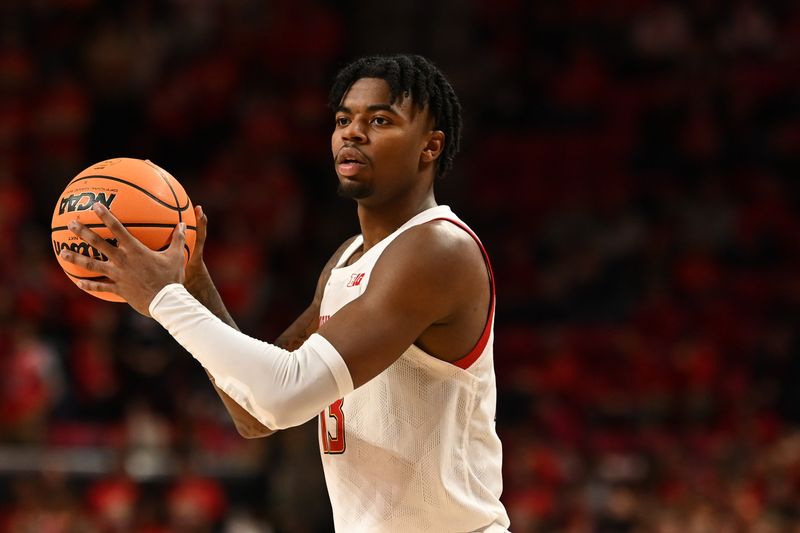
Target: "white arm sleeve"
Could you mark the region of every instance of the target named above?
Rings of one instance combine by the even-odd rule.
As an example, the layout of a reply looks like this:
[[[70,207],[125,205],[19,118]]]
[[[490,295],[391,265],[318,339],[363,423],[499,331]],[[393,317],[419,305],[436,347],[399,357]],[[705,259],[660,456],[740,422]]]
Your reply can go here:
[[[265,342],[249,337],[224,323],[199,302],[181,284],[171,284],[164,287],[155,297],[149,307],[150,314],[214,377],[216,385],[245,409],[260,422],[271,429],[283,429],[301,424],[312,418],[330,404],[353,390],[353,382],[345,362],[333,346],[322,335],[314,334],[297,350],[290,352]]]

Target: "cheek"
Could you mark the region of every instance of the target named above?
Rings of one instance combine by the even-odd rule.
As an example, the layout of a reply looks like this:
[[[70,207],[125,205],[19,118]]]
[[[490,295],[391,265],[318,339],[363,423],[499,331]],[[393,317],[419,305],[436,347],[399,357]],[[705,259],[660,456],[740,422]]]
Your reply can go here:
[[[405,164],[405,166],[416,166],[419,160],[420,150],[418,144],[405,139],[399,139],[385,147],[384,154],[387,160],[391,160],[396,164]]]

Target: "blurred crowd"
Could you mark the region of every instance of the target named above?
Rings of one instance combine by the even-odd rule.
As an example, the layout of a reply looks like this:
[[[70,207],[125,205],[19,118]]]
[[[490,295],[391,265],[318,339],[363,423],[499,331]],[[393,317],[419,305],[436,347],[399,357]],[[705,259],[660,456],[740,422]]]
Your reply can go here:
[[[227,306],[244,332],[272,340],[308,305],[322,265],[342,240],[359,230],[352,203],[337,198],[328,145],[332,117],[325,105],[328,86],[338,67],[359,54],[410,51],[431,56],[451,78],[465,108],[465,140],[452,174],[437,184],[439,203],[449,203],[481,236],[493,261],[498,289],[495,354],[498,379],[498,431],[504,442],[504,499],[516,532],[659,533],[800,533],[800,220],[798,216],[800,151],[800,6],[790,0],[669,2],[665,0],[551,1],[492,0],[393,3],[235,0],[103,2],[99,0],[7,0],[0,4],[0,234],[10,238],[0,259],[0,532],[329,532],[330,511],[319,464],[315,422],[258,441],[239,438],[200,367],[155,324],[122,305],[90,298],[69,282],[52,255],[47,226],[60,192],[72,176],[96,161],[119,156],[149,158],[174,174],[211,219],[206,261]]]

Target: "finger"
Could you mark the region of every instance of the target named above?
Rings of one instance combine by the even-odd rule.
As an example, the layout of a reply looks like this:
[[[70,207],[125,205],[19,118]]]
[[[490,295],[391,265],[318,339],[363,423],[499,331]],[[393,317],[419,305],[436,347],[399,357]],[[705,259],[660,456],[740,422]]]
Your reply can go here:
[[[171,242],[169,248],[169,250],[177,249],[182,251],[185,242],[185,238],[186,225],[184,222],[180,222],[176,227],[172,234]]]
[[[100,202],[95,202],[92,206],[92,208],[101,220],[117,239],[119,244],[127,246],[141,244],[137,239],[133,237],[117,218]]]
[[[61,258],[68,262],[98,274],[109,276],[112,270],[111,265],[106,261],[100,261],[69,250],[65,248],[60,251],[59,255]]]
[[[202,253],[203,248],[207,233],[207,228],[208,220],[202,206],[195,206],[195,214],[197,222],[195,249]]]
[[[69,229],[87,243],[102,253],[111,258],[117,250],[116,247],[101,237],[88,227],[76,220],[72,220],[68,225]]]
[[[80,288],[87,291],[103,292],[107,292],[115,294],[118,294],[116,284],[112,282],[97,281],[91,280],[75,280],[76,285]]]

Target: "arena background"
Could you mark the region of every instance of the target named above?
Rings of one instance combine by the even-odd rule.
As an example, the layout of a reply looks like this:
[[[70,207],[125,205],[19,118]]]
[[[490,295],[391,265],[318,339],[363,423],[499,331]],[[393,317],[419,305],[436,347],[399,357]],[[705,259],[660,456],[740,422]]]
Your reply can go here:
[[[149,158],[171,171],[210,216],[207,262],[228,307],[244,331],[264,339],[274,338],[310,301],[318,272],[339,243],[358,229],[353,204],[336,197],[328,144],[333,120],[324,103],[332,75],[347,60],[366,53],[417,52],[431,57],[450,77],[464,105],[466,142],[451,175],[437,184],[439,203],[448,203],[479,232],[494,262],[498,288],[495,356],[499,391],[498,430],[505,445],[504,496],[515,532],[800,532],[800,383],[797,177],[800,163],[800,5],[793,1],[489,0],[424,2],[204,0],[108,2],[97,0],[4,0],[0,5],[0,445],[0,531],[19,532],[304,532],[331,531],[330,510],[320,472],[315,421],[265,440],[239,439],[200,367],[156,325],[123,306],[92,299],[71,285],[54,260],[47,229],[53,207],[69,178],[95,161],[122,156]]]

